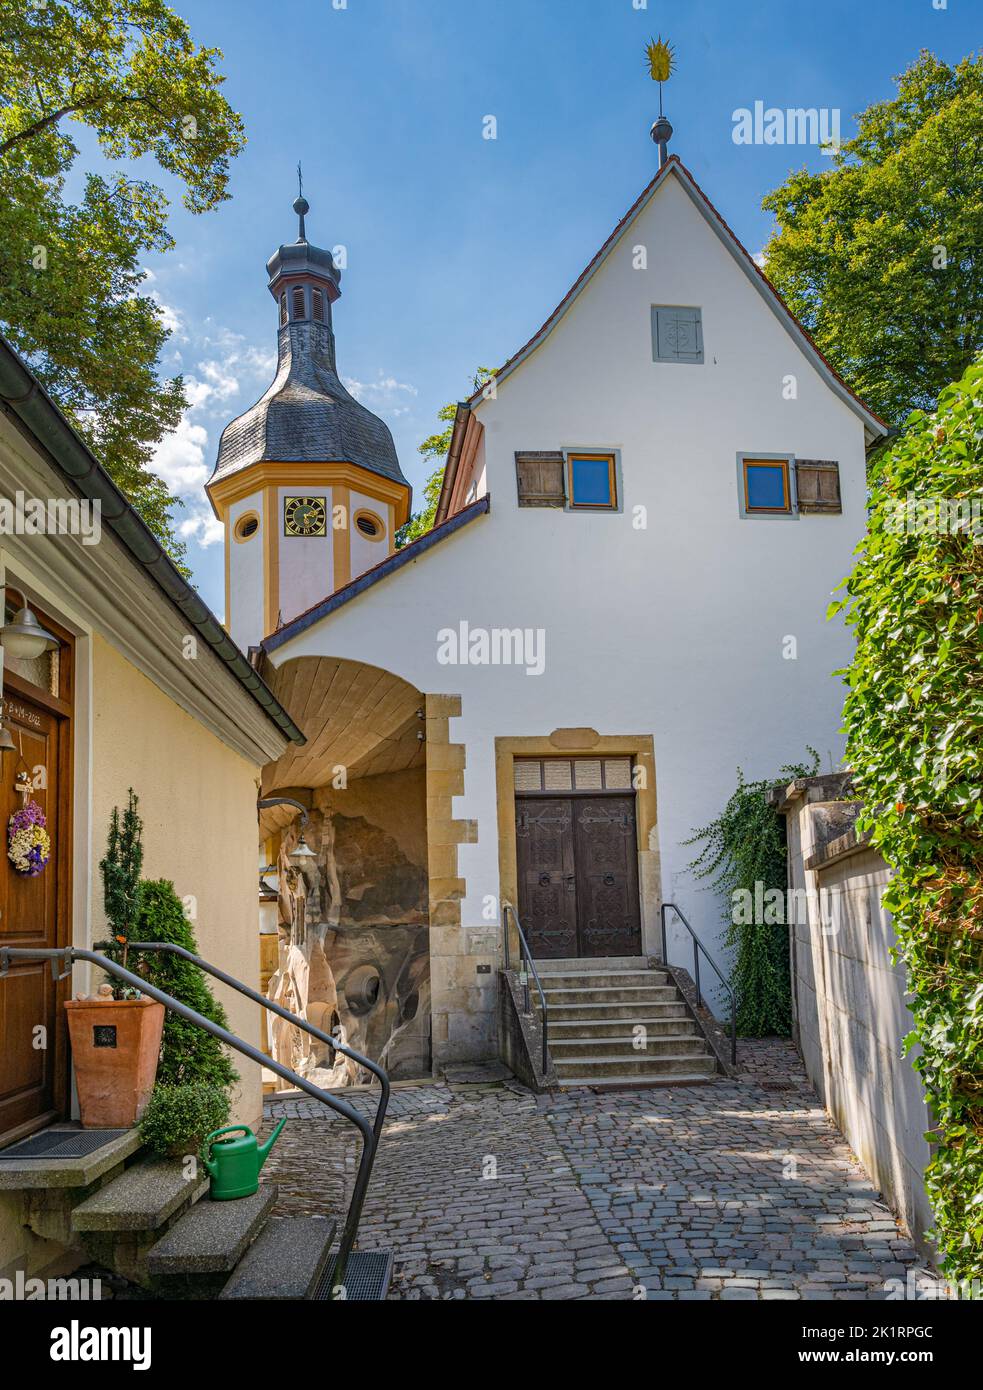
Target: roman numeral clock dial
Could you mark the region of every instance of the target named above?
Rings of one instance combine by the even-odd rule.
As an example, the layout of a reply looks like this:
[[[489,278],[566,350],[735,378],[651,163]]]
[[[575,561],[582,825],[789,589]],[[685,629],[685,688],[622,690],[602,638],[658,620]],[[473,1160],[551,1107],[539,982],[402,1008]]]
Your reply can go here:
[[[326,532],[326,508],[324,499],[315,497],[287,497],[284,503],[284,531],[287,536],[305,537],[324,536]]]

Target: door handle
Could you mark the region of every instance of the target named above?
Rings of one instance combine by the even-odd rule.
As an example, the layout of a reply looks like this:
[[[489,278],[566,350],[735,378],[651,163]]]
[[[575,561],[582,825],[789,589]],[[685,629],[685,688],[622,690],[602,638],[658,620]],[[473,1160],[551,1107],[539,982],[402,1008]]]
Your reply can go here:
[[[603,883],[607,886],[614,885],[615,881],[615,876],[610,873],[606,873],[603,878]]]
[[[542,873],[539,878],[539,882],[540,886],[548,886],[550,883],[550,875],[547,873]]]

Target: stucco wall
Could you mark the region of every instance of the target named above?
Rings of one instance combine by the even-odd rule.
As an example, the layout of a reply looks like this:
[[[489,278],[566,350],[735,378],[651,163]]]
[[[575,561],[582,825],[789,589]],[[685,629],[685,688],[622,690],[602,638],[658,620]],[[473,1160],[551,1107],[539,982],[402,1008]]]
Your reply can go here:
[[[925,1250],[924,1234],[933,1221],[922,1178],[931,1152],[923,1136],[932,1123],[911,1058],[902,1057],[902,1041],[914,1024],[905,1000],[904,965],[892,963],[890,952],[895,940],[891,918],[881,902],[890,874],[881,856],[868,848],[835,839],[824,849],[828,803],[811,803],[803,798],[788,812],[790,886],[806,895],[790,929],[795,1013],[795,1036],[810,1077],[826,1107],[878,1187]],[[833,853],[827,862],[806,868],[846,843],[849,852]]]
[[[861,420],[829,390],[673,179],[668,180],[546,342],[477,409],[485,428],[483,471],[492,509],[274,653],[275,664],[305,654],[345,657],[383,666],[430,695],[461,695],[461,716],[450,720],[450,740],[466,748],[463,793],[453,797],[453,817],[475,831],[458,849],[457,874],[466,884],[458,936],[488,925],[487,899],[500,896],[495,766],[495,737],[548,736],[555,728],[590,726],[602,735],[652,735],[660,815],[652,846],[661,856],[663,894],[678,903],[709,946],[719,951],[721,904],[689,873],[692,831],[716,817],[735,787],[738,764],[749,778],[769,777],[812,745],[835,763],[841,755],[841,687],[830,673],[849,662],[851,640],[842,622],[824,620],[831,592],[851,566],[852,551],[864,529],[864,435]],[[619,450],[624,504],[618,513],[573,512],[517,506],[514,453],[568,447]],[[745,520],[740,518],[736,458],[741,450],[838,460],[844,514]],[[546,669],[537,676],[516,665],[442,665],[437,658],[440,630],[473,627],[542,630]],[[701,305],[706,362],[699,366],[652,362],[651,305]],[[790,373],[798,379],[797,399],[784,399],[783,382]],[[648,247],[647,269],[636,269],[636,245]],[[795,638],[796,659],[786,659],[788,636]]]
[[[259,976],[256,826],[257,769],[218,740],[119,655],[112,646],[96,634],[92,643],[92,772],[91,833],[92,930],[97,940],[106,932],[98,864],[104,853],[109,819],[114,805],[125,806],[129,786],[138,794],[144,826],[144,878],[169,878],[182,898],[190,894],[197,900],[194,925],[201,955],[257,989]],[[262,1111],[260,1069],[242,1057],[235,1059],[240,1079],[233,1117],[254,1126]],[[232,1031],[257,1046],[260,1038],[258,1008],[214,980],[212,987],[227,1009]]]

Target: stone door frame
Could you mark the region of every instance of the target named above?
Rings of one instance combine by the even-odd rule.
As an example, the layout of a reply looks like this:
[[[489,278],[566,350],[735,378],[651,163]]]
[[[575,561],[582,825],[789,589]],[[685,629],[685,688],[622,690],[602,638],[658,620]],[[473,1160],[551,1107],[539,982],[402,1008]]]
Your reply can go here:
[[[495,742],[496,790],[498,822],[500,901],[517,907],[518,899],[514,765],[515,759],[571,757],[631,758],[633,768],[640,770],[640,784],[635,789],[638,872],[643,956],[661,958],[660,912],[662,897],[658,826],[654,738],[650,735],[602,735],[591,728],[557,729],[545,736],[496,737]]]

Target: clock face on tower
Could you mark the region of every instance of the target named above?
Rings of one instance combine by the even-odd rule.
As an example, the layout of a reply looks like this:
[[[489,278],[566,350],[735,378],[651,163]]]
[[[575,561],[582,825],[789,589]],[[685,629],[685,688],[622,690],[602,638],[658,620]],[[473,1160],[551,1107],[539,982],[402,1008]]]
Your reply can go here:
[[[326,507],[324,498],[314,497],[286,497],[284,501],[284,532],[286,536],[303,537],[326,536]]]

